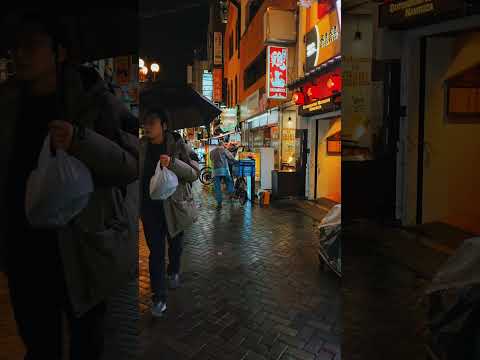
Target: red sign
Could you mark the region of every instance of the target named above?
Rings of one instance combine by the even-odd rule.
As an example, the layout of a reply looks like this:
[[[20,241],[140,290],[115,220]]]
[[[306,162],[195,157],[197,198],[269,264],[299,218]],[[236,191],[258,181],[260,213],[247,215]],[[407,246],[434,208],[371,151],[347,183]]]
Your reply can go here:
[[[213,101],[216,102],[221,102],[222,100],[222,86],[223,74],[222,69],[218,68],[214,68],[213,71]]]
[[[268,46],[267,51],[267,97],[273,99],[287,99],[287,80],[288,58],[288,50],[286,47],[272,46]]]
[[[295,92],[292,97],[292,99],[295,103],[297,105],[304,105],[305,103],[305,97],[303,93],[301,92]]]
[[[341,92],[342,87],[341,68],[337,68],[329,73],[324,74],[317,77],[311,82],[304,85],[301,93],[295,93],[293,98],[297,105],[302,105],[311,103],[315,101],[329,98],[336,94]],[[296,98],[295,96],[295,95],[299,94]]]

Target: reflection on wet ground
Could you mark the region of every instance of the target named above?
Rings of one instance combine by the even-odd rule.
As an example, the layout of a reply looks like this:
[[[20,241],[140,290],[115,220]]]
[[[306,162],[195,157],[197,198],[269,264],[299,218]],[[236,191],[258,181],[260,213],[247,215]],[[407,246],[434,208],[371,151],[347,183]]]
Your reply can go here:
[[[183,265],[183,287],[169,293],[169,308],[164,318],[152,320],[148,315],[148,294],[147,251],[142,238],[141,255],[141,282],[142,304],[146,319],[141,340],[144,350],[143,359],[325,359],[340,359],[340,306],[339,281],[333,275],[320,272],[315,246],[316,238],[314,220],[292,208],[263,208],[247,205],[243,207],[237,202],[230,204],[226,203],[221,211],[216,210],[212,194],[206,191],[198,191],[197,199],[201,207],[200,220],[187,232]]]

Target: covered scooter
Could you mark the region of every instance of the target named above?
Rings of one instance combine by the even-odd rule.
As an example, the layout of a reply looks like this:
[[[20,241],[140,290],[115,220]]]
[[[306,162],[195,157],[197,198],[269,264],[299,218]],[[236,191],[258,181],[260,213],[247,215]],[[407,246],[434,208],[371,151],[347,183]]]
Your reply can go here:
[[[320,232],[320,236],[318,253],[320,264],[324,270],[332,270],[336,275],[341,277],[341,205],[339,204],[333,207],[322,220],[319,228]]]
[[[451,360],[449,359],[476,360],[480,359],[480,236],[465,241],[440,269],[425,292],[429,302],[427,349],[431,359]]]

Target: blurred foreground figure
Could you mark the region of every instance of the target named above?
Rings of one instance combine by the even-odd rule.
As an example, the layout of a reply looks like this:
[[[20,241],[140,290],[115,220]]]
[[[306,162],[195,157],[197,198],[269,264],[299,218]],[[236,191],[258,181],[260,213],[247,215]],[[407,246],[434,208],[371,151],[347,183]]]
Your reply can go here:
[[[0,136],[2,176],[0,180],[0,233],[0,269],[7,274],[11,299],[19,333],[27,350],[25,360],[45,359],[54,360],[63,358],[64,330],[63,319],[66,315],[70,344],[70,359],[95,360],[104,357],[106,317],[109,299],[129,286],[137,274],[137,221],[138,187],[134,185],[138,178],[138,139],[121,130],[122,117],[125,113],[123,106],[108,90],[103,82],[86,69],[68,64],[68,41],[65,37],[66,32],[55,17],[42,14],[25,14],[16,29],[13,50],[16,74],[14,79],[0,87],[0,110],[2,121]],[[94,189],[87,206],[66,226],[58,228],[33,228],[25,217],[25,189],[28,176],[37,165],[38,156],[46,135],[50,135],[52,153],[62,149],[85,164],[93,177]]]

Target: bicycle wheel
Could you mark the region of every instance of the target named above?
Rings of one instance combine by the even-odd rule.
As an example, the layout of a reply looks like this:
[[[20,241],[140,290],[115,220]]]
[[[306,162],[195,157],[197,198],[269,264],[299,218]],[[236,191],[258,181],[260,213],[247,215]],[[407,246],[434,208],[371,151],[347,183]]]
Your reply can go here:
[[[211,169],[212,168],[206,167],[202,169],[200,173],[200,179],[201,183],[205,185],[209,185],[213,183],[214,180]]]

